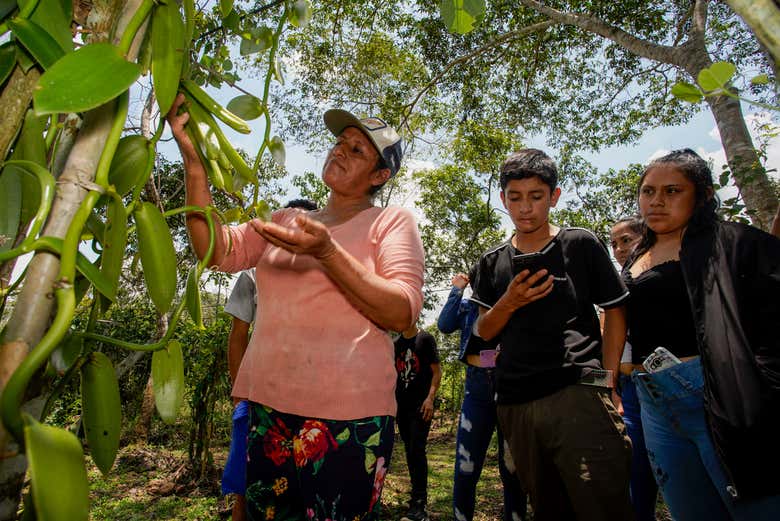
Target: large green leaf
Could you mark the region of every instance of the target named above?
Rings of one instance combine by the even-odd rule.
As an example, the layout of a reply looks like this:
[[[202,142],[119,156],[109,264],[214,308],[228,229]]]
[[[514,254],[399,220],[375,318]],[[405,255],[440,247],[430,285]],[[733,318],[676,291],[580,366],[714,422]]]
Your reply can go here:
[[[252,28],[250,32],[242,34],[242,40],[240,46],[240,54],[244,56],[264,51],[270,48],[273,44],[273,31],[269,28],[265,26]]]
[[[38,3],[29,19],[37,24],[41,27],[58,42],[63,51],[68,52],[73,51],[73,36],[71,30],[72,6],[72,1],[64,0],[38,0]],[[26,0],[19,3],[22,6],[33,0]]]
[[[41,211],[41,189],[40,184],[34,175],[30,175],[25,169],[15,164],[6,164],[3,170],[2,177],[13,177],[17,179],[21,198],[21,204],[19,216],[19,226],[26,228],[33,217]],[[0,197],[0,200],[6,201],[3,197]]]
[[[165,349],[154,351],[152,359],[152,378],[156,407],[162,419],[169,424],[173,424],[183,401],[184,385],[184,368],[181,344],[175,340],[171,340]]]
[[[233,8],[233,0],[220,0],[220,9],[223,19],[229,15]]]
[[[671,94],[678,99],[692,103],[698,103],[702,98],[702,93],[698,87],[687,82],[681,81],[672,86]]]
[[[65,53],[57,41],[43,28],[31,20],[22,19],[8,20],[8,25],[15,36],[30,53],[33,57],[44,69],[48,69],[62,57]]]
[[[66,55],[42,75],[33,97],[35,111],[39,114],[81,112],[95,108],[115,98],[128,89],[140,75],[141,67],[126,60],[116,46],[106,43],[97,43],[87,45],[72,53]]]
[[[149,140],[140,135],[130,135],[122,138],[119,143],[112,159],[108,177],[109,183],[114,185],[116,191],[121,195],[125,195],[134,187],[148,176],[147,170],[150,165],[149,158],[150,151]]]
[[[160,4],[155,9],[152,24],[152,76],[155,94],[161,113],[166,114],[172,105],[177,93],[184,57],[184,53],[186,45],[185,25],[176,2],[170,1],[166,4]]]
[[[7,251],[12,247],[19,228],[20,220],[20,215],[23,199],[21,182],[20,178],[13,169],[5,168],[0,173],[0,200],[2,203],[0,206],[0,252]]]
[[[473,30],[476,24],[483,18],[485,11],[485,0],[442,0],[440,4],[440,11],[442,20],[449,31],[460,34],[465,34]]]
[[[87,521],[89,516],[89,487],[81,444],[72,433],[64,429],[42,424],[23,412],[25,443],[34,504],[38,521]]]
[[[244,120],[253,120],[261,116],[264,112],[263,106],[260,99],[251,95],[240,95],[230,100],[226,107],[232,113]]]
[[[16,46],[11,42],[7,42],[0,47],[0,85],[2,85],[11,73],[16,65]]]
[[[728,62],[716,62],[709,67],[700,71],[697,80],[700,87],[706,91],[713,91],[722,88],[726,88],[736,71],[736,67],[732,64]]]

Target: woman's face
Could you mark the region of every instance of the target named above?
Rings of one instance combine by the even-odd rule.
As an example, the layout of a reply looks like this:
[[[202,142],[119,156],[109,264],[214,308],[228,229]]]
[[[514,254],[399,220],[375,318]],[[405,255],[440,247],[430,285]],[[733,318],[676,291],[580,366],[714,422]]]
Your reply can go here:
[[[670,165],[661,164],[650,169],[645,176],[639,191],[639,204],[640,212],[648,227],[658,235],[683,232],[693,214],[696,207],[695,185],[678,169]]]
[[[380,179],[384,170],[389,176],[389,170],[384,169],[376,170],[379,154],[367,136],[356,127],[347,127],[338,137],[336,142],[329,152],[323,167],[322,178],[327,186],[338,193],[349,193],[368,194],[372,186],[383,183],[385,179]]]
[[[621,222],[612,227],[610,234],[610,242],[615,258],[622,267],[631,253],[641,239],[641,235],[633,231],[629,222]]]

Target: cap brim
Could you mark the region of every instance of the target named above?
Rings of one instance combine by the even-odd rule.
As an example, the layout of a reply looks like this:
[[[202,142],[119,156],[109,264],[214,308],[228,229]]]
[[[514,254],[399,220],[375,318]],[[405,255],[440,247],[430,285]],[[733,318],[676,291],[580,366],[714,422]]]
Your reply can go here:
[[[339,109],[329,109],[324,113],[323,118],[325,125],[335,136],[340,136],[346,127],[355,127],[361,130],[372,143],[377,151],[381,160],[383,157],[383,153],[376,141],[369,131],[356,116],[345,110]]]

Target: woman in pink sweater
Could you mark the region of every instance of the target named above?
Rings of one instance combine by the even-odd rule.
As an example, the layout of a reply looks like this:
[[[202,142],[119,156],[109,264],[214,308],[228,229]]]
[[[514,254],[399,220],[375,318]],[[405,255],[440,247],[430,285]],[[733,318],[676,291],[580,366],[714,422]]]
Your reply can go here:
[[[218,227],[213,263],[218,270],[233,272],[255,266],[258,292],[258,312],[255,328],[233,389],[233,397],[250,400],[250,424],[246,497],[250,519],[353,520],[378,518],[379,500],[393,445],[394,387],[393,347],[387,331],[402,331],[415,322],[422,306],[423,252],[415,220],[407,209],[374,207],[373,195],[399,169],[402,153],[399,134],[379,118],[359,119],[344,110],[329,110],[324,115],[325,125],[338,137],[323,166],[322,179],[330,189],[329,200],[322,210],[310,212],[290,208],[275,212],[271,223],[256,220],[234,227]],[[183,130],[188,114],[177,115],[180,98],[167,116],[185,163],[186,204],[204,207],[212,203],[205,172],[192,143]],[[192,247],[201,259],[209,243],[208,225],[200,213],[186,216]]]

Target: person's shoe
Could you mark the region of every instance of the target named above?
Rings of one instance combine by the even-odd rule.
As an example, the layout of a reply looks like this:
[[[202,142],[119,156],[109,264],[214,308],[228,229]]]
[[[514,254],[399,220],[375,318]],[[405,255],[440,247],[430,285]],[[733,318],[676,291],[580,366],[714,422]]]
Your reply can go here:
[[[400,521],[429,521],[428,515],[423,505],[417,504],[412,504],[409,509],[406,515],[401,518]]]

